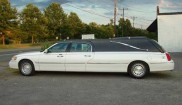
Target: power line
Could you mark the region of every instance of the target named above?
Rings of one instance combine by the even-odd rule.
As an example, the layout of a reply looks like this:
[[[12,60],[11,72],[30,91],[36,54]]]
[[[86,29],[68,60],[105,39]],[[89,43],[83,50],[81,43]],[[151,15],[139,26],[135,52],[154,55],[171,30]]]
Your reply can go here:
[[[83,10],[83,9],[69,4],[64,4],[67,5],[80,10],[86,12],[90,14],[96,15],[102,17],[110,19],[114,19],[113,18],[103,15],[93,12],[85,10]],[[147,21],[151,21],[150,22],[154,20],[150,20],[142,17],[136,17],[139,19]],[[128,8],[126,9],[125,7],[125,10],[128,10]],[[124,9],[119,9],[122,10]],[[124,10],[123,13],[124,14]],[[124,16],[124,17],[125,17],[126,16]]]
[[[135,21],[136,17],[133,17],[133,16],[124,16],[124,17],[127,17],[128,19],[131,19],[133,21],[133,27],[134,27],[134,24],[140,25],[140,26],[143,25],[143,23],[146,23],[146,21],[149,21],[152,22],[153,20],[150,20],[142,17],[137,17],[139,19],[143,21],[145,21],[145,22],[142,22],[142,24],[139,24],[134,22]],[[123,10],[123,9],[120,9],[120,10]],[[141,12],[143,12],[142,10]],[[129,9],[128,10],[129,10]],[[147,24],[148,24],[148,23]]]
[[[81,8],[68,4],[63,4],[66,5],[67,5],[80,10],[88,13],[94,15],[98,16],[109,19],[113,19],[115,18],[111,18],[97,13],[85,10],[84,10]],[[128,10],[128,8],[124,8],[122,9],[123,11],[123,20],[125,17],[131,19],[133,18],[126,16],[125,15],[125,10]],[[139,17],[137,17],[137,18],[148,21],[152,21],[154,20],[149,20]],[[134,23],[140,26],[143,24]],[[124,31],[123,33],[122,35],[124,35]],[[123,28],[125,27],[123,26],[122,26]],[[123,31],[125,30],[121,30]],[[117,9],[116,8],[116,10],[117,10]],[[117,14],[117,13],[116,12],[116,14]]]
[[[142,24],[135,22],[136,25],[141,26],[148,26],[146,24]],[[131,15],[129,18],[129,16],[125,16],[125,18],[130,19],[132,19]],[[142,23],[144,23],[143,21]],[[119,13],[119,15],[120,15],[120,14]],[[138,20],[138,17],[137,18]],[[148,23],[147,22],[147,24],[148,24]]]
[[[138,17],[136,18],[143,20],[152,22],[150,21],[155,21],[153,20],[147,19],[142,17]]]
[[[131,9],[131,7],[129,7],[129,10],[132,11],[144,13],[153,13],[157,11],[151,11],[153,12],[149,11],[151,12],[139,10],[135,9]]]
[[[145,13],[150,13],[155,12],[157,11],[145,11],[133,9],[131,9],[131,7],[127,5],[129,8],[127,8],[127,10],[131,10]],[[141,18],[143,20],[150,21],[154,21],[152,20],[141,17],[136,17],[140,19]],[[93,2],[92,2],[88,0],[86,0],[90,3],[95,3]],[[123,7],[122,9],[120,8],[118,8],[118,10],[122,10],[123,12]],[[109,18],[109,17],[102,15],[100,16],[104,17],[102,16]],[[94,13],[94,12],[87,11],[87,12]],[[116,0],[117,4],[118,4],[118,1]],[[85,9],[84,11],[86,11]],[[95,14],[97,14],[96,12]],[[110,19],[112,19],[111,17]],[[69,5],[69,4],[68,3],[68,5]],[[78,8],[78,7],[77,6],[77,8]],[[117,10],[117,9],[116,8],[116,10]],[[99,13],[99,15],[100,15],[100,14]],[[115,1],[115,0],[114,0],[114,1]]]
[[[136,18],[143,20],[152,22],[150,21],[155,21],[153,20],[147,19],[143,17],[138,17]],[[128,16],[131,17],[133,16]]]
[[[138,8],[134,8],[126,4],[123,5],[128,6],[126,7],[130,9],[127,10],[132,10],[133,11],[146,13],[153,13],[157,11],[144,11]],[[89,0],[85,0],[88,2],[92,4],[95,4],[95,2]],[[117,3],[118,5],[118,0]],[[116,0],[114,0],[114,1],[115,1]]]
[[[134,8],[126,4],[123,4],[126,6],[131,10],[138,12],[149,13],[153,13],[157,11],[145,11],[140,9],[142,8]]]
[[[109,17],[108,17],[97,13],[85,10],[82,9],[78,7],[68,4],[65,4],[63,5],[67,5],[80,10],[86,12],[90,14],[96,15],[102,17],[110,19],[114,19]]]

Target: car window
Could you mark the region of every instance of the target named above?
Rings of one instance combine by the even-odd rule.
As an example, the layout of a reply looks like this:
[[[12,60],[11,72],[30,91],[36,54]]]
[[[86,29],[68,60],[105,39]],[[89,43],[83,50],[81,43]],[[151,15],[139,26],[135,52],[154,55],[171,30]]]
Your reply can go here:
[[[90,44],[82,43],[72,43],[70,50],[70,52],[91,52],[91,45]]]
[[[48,50],[49,53],[58,52],[65,52],[68,46],[68,43],[59,43],[55,45]]]

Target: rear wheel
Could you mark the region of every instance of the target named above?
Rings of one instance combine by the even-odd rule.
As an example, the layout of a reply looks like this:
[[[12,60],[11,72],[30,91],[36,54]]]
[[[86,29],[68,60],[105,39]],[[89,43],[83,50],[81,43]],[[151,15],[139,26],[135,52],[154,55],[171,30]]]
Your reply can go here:
[[[35,72],[34,66],[32,62],[28,60],[24,60],[20,62],[19,69],[21,74],[25,76],[29,76],[34,74]]]
[[[144,77],[148,74],[149,70],[148,66],[142,62],[135,62],[131,64],[130,65],[128,69],[128,72],[131,77],[138,78],[139,79]]]

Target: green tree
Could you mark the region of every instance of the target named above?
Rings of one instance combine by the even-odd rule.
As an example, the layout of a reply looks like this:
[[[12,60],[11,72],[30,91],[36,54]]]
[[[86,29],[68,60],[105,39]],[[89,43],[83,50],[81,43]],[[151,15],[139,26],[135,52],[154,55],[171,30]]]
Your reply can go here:
[[[99,32],[98,34],[99,26],[97,23],[93,22],[92,22],[88,24],[84,24],[85,28],[84,34],[94,34],[96,38],[99,38],[99,34],[100,36]]]
[[[21,14],[21,28],[22,30],[27,32],[28,36],[31,37],[32,43],[36,42],[34,41],[39,41],[42,37],[42,39],[46,36],[47,30],[47,26],[46,28],[47,21],[43,14],[41,12],[38,8],[38,7],[32,4],[28,4],[23,10]]]
[[[119,24],[117,28],[118,34],[119,37],[123,36],[121,37],[127,36],[131,36],[132,34],[132,28],[131,23],[129,19],[124,20],[123,18],[120,18],[119,22],[118,20]]]
[[[17,27],[13,27],[10,29],[11,31],[10,30],[8,35],[12,42],[17,44],[21,44],[22,41],[27,39],[28,37],[27,32],[22,31],[19,26],[15,26]]]
[[[66,15],[63,10],[60,4],[56,3],[54,3],[50,4],[44,11],[44,14],[48,21],[47,27],[48,25],[48,32],[49,30],[48,34],[51,36],[48,38],[55,38],[56,36],[60,36],[62,33],[62,29],[65,22],[66,16]]]
[[[137,28],[135,28],[131,31],[133,31],[133,36],[143,36],[148,37],[148,38],[157,40],[157,34],[155,33],[149,32],[146,30],[141,29]]]
[[[0,0],[0,32],[2,36],[2,41],[4,46],[5,42],[5,36],[8,36],[8,34],[7,34],[10,29],[16,25],[17,25],[16,18],[17,20],[17,15],[16,17],[17,12],[16,8],[12,8],[10,3],[9,0]]]
[[[105,25],[98,25],[97,23],[93,22],[92,22],[87,25],[85,25],[86,29],[84,33],[87,34],[94,34],[97,39],[108,38],[112,38],[114,33],[114,30],[112,25],[111,24]]]
[[[63,32],[64,36],[68,36],[68,37],[77,39],[81,38],[82,33],[83,35],[84,29],[84,25],[76,13],[71,12],[68,16],[66,20],[65,26],[64,27],[64,31]]]

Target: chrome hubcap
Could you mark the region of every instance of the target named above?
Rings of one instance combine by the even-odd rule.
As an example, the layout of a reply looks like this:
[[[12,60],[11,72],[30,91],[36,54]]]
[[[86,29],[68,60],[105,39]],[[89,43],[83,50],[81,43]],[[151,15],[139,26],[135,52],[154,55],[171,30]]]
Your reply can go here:
[[[145,74],[146,70],[144,66],[145,65],[139,64],[135,64],[132,69],[133,76],[134,75],[137,77],[141,77]]]
[[[31,64],[27,63],[23,63],[22,66],[22,72],[25,74],[30,74],[32,70],[32,68]]]

